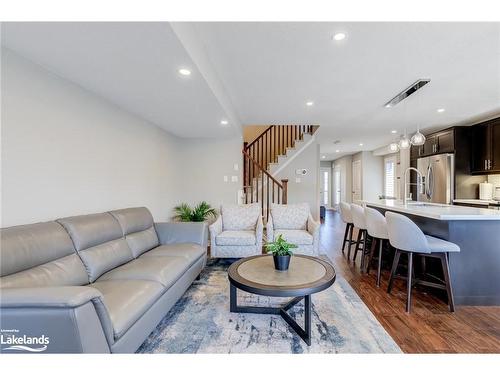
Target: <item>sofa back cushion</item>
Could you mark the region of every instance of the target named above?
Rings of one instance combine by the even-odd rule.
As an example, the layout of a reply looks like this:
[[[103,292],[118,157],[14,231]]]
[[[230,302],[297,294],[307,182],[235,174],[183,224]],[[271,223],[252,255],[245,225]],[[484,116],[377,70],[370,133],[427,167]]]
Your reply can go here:
[[[77,216],[60,219],[58,221],[68,232],[73,242],[74,246],[85,266],[90,282],[93,282],[104,273],[125,263],[133,259],[133,254],[126,241],[119,223],[110,213],[93,214]]]
[[[307,230],[307,222],[310,211],[309,205],[306,203],[302,203],[298,204],[288,204],[284,205],[278,204],[271,204],[271,212],[273,223],[274,229],[297,230]]]
[[[130,208],[112,211],[110,213],[119,223],[129,247],[132,251],[134,257],[136,258],[145,252],[158,246],[159,242],[157,234],[155,230],[153,218],[149,210],[144,207],[138,207],[136,208]]]
[[[76,286],[88,284],[89,280],[83,264],[76,253],[72,242],[66,230],[57,222],[45,222],[0,229],[0,284],[1,288],[18,287],[70,286]]]
[[[258,203],[253,204],[239,205],[231,205],[223,206],[221,210],[223,226],[223,230],[255,230],[258,218],[261,213],[261,209]]]

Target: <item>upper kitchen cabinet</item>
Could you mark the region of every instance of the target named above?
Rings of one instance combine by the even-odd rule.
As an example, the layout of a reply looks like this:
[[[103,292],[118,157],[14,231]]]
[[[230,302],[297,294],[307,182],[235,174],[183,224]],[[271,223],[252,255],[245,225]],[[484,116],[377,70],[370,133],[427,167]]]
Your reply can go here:
[[[472,150],[471,161],[471,170],[472,174],[477,174],[500,173],[500,118],[498,118],[484,123],[472,126],[471,133]]]
[[[453,153],[455,150],[455,128],[451,128],[446,130],[431,134],[426,137],[426,143],[422,146],[412,146],[410,151],[410,155],[411,159],[443,153]]]

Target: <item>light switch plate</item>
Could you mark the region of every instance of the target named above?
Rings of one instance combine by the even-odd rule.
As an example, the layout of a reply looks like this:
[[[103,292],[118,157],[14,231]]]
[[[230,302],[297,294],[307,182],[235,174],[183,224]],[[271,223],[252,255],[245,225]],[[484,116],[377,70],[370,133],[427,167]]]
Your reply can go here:
[[[295,179],[296,184],[297,183],[301,183],[301,178],[297,177]]]
[[[236,162],[233,167],[234,171],[238,171],[239,170],[239,166]]]
[[[238,182],[238,176],[233,175],[232,177],[231,175],[231,182]]]
[[[224,179],[224,182],[228,182],[229,180],[228,181],[228,177],[226,174],[223,179]]]

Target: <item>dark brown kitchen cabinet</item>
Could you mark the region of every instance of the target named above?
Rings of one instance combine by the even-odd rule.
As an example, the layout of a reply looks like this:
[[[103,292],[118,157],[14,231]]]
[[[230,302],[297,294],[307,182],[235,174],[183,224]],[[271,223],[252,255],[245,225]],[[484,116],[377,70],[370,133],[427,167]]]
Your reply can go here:
[[[426,143],[422,146],[412,146],[410,153],[411,159],[427,156],[443,153],[453,153],[455,150],[455,133],[454,129],[449,129],[444,131],[436,133],[431,134],[426,137]]]
[[[436,140],[436,149],[435,153],[444,153],[453,152],[455,151],[454,138],[454,131],[452,130],[451,130],[439,133],[435,136]]]
[[[500,173],[500,118],[480,124],[472,126],[471,137],[472,148],[471,161],[471,170],[472,174],[479,174]]]

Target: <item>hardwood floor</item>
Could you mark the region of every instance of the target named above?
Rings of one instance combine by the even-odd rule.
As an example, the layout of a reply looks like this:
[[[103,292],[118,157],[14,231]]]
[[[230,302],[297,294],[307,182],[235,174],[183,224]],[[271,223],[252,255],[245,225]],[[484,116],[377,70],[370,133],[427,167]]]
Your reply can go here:
[[[321,227],[321,250],[333,261],[337,274],[345,278],[350,284],[379,321],[405,353],[500,353],[500,307],[489,307],[457,306],[455,314],[449,312],[446,302],[420,288],[413,288],[413,309],[411,314],[405,313],[406,289],[406,284],[404,280],[395,280],[393,290],[389,296],[386,292],[389,270],[383,269],[381,288],[376,288],[376,271],[371,271],[369,275],[361,274],[359,270],[359,254],[356,264],[348,261],[341,251],[341,246],[345,227],[336,211],[327,210],[325,221]]]

